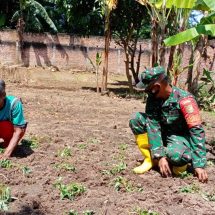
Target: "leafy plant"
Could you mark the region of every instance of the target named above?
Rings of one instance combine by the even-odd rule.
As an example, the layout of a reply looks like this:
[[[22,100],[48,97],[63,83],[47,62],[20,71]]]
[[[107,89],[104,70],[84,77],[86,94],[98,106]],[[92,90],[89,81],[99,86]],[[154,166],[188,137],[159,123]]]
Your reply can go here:
[[[3,154],[5,150],[6,149],[0,148],[0,154]]]
[[[59,169],[63,169],[69,171],[75,172],[76,169],[75,168],[72,164],[66,163],[61,163],[54,166]]]
[[[88,143],[93,144],[100,144],[101,142],[99,139],[95,138],[90,138],[88,141]]]
[[[120,144],[118,148],[119,148],[119,150],[123,151],[127,150],[128,146],[127,144],[123,143],[121,144]]]
[[[71,183],[67,185],[65,185],[61,183],[61,179],[59,180],[58,181],[58,182],[53,185],[60,190],[60,195],[61,199],[63,199],[67,198],[71,200],[74,200],[75,197],[79,196],[86,191],[86,189],[83,185],[76,183]]]
[[[108,175],[117,175],[115,174],[120,173],[126,169],[127,167],[126,163],[122,162],[118,163],[120,164],[115,165],[112,169],[108,170],[103,170],[102,173]]]
[[[213,79],[213,71],[209,71],[205,69],[204,69],[202,78],[201,79],[202,82],[199,84],[197,94],[197,100],[199,104],[200,107],[207,111],[214,111],[215,113],[215,83]]]
[[[11,168],[12,166],[12,162],[11,161],[7,159],[2,159],[4,160],[0,160],[0,167],[5,168]]]
[[[26,166],[22,167],[23,176],[24,175],[29,175],[32,171],[29,167]]]
[[[29,148],[34,149],[38,148],[39,144],[39,142],[40,142],[38,137],[34,136],[33,136],[28,139],[22,139],[21,144],[24,146],[31,147]]]
[[[58,156],[63,157],[67,157],[71,156],[71,148],[69,147],[65,147],[65,148],[59,151],[58,152]]]
[[[135,209],[135,210],[134,214],[137,215],[159,215],[159,213],[148,210],[143,209],[139,208]]]
[[[193,174],[186,172],[188,171],[183,171],[185,172],[180,173],[179,177],[182,179],[189,177],[193,176],[191,175]]]
[[[87,144],[79,144],[78,147],[80,149],[86,149],[87,148]]]
[[[95,212],[91,210],[86,210],[88,211],[84,211],[83,214],[84,215],[94,215],[95,213]]]
[[[112,184],[113,184],[115,190],[118,191],[134,192],[135,191],[142,192],[143,190],[143,188],[141,187],[131,185],[133,184],[125,178],[121,176],[119,176],[114,179]]]
[[[214,192],[210,194],[208,193],[203,193],[202,196],[205,200],[210,201],[211,201],[215,202],[215,192]]]
[[[199,193],[200,191],[200,190],[199,186],[198,186],[194,184],[193,184],[191,185],[190,185],[180,188],[180,192],[185,193]]]
[[[68,214],[69,215],[78,215],[78,212],[74,210],[70,210]]]
[[[11,200],[11,192],[10,188],[2,184],[0,184],[0,211],[7,211],[8,209],[8,205]]]

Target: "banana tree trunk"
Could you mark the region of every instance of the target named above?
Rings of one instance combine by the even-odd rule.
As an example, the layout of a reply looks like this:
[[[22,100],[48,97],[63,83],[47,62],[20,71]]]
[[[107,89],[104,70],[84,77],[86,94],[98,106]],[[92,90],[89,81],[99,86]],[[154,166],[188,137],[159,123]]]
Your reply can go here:
[[[109,51],[110,39],[111,35],[109,21],[109,17],[108,15],[106,22],[105,38],[105,42],[104,59],[103,72],[102,79],[102,83],[101,90],[103,93],[107,91],[107,85],[108,69],[108,61]]]
[[[151,66],[153,67],[158,61],[158,46],[157,27],[158,27],[157,24],[156,19],[153,19],[152,22],[152,57]]]

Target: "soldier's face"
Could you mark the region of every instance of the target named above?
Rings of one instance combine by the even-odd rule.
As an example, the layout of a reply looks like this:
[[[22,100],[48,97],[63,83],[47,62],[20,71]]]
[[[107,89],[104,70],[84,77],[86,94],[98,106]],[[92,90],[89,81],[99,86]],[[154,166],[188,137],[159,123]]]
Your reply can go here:
[[[155,98],[159,98],[160,90],[160,86],[161,88],[160,84],[154,83],[156,84],[153,84],[150,88],[145,90],[145,92]]]

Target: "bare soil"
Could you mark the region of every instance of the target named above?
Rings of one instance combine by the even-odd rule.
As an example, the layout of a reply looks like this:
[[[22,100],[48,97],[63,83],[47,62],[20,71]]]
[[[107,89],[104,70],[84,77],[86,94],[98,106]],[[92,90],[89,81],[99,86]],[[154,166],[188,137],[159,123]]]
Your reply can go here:
[[[129,118],[133,112],[144,111],[144,104],[140,98],[126,96],[125,76],[110,76],[109,86],[112,92],[103,96],[95,92],[95,74],[70,71],[52,71],[45,69],[29,69],[19,68],[18,74],[7,75],[2,73],[2,77],[7,80],[7,93],[15,95],[22,98],[24,105],[26,118],[28,122],[28,128],[24,140],[33,141],[36,145],[33,149],[24,144],[19,146],[11,159],[13,167],[7,169],[1,168],[0,181],[11,188],[12,194],[15,199],[9,203],[9,211],[1,214],[30,215],[60,215],[69,214],[69,210],[75,210],[80,214],[87,211],[93,211],[99,215],[117,215],[140,214],[141,209],[162,214],[188,215],[205,214],[215,215],[215,175],[214,171],[215,147],[213,143],[215,136],[214,114],[203,112],[202,114],[208,142],[213,145],[207,144],[208,152],[207,156],[211,162],[208,167],[209,179],[207,184],[200,184],[196,177],[192,175],[183,179],[179,178],[162,178],[157,170],[152,170],[143,175],[136,175],[131,171],[142,159],[135,143],[133,135],[128,126]],[[59,189],[54,186],[60,177],[62,185],[72,182],[81,184],[86,188],[85,192],[73,200],[61,199]],[[75,171],[68,171],[58,166],[65,163],[73,164]],[[62,149],[71,147],[71,155],[66,157],[61,156]],[[23,167],[27,167],[32,171],[28,174],[23,174]],[[214,196],[214,201],[210,201],[209,195]],[[180,191],[188,188],[187,193]],[[116,183],[117,179],[123,183]]]

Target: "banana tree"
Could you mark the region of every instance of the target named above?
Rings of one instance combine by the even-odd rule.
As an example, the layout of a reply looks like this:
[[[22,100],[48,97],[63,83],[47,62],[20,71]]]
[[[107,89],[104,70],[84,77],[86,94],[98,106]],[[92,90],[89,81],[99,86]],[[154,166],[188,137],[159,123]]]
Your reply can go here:
[[[107,91],[107,86],[108,68],[108,62],[109,48],[111,36],[110,23],[110,18],[112,10],[113,10],[116,8],[117,4],[117,0],[98,0],[101,4],[102,11],[101,11],[102,13],[105,17],[105,28],[104,32],[105,36],[105,44],[104,57],[104,61],[102,79],[102,83],[101,90],[103,93]]]
[[[187,83],[188,85],[188,90],[195,94],[197,93],[198,85],[198,81],[200,77],[200,67],[201,57],[202,57],[207,43],[207,39],[208,35],[213,36],[215,36],[215,6],[213,2],[213,0],[199,0],[195,2],[196,4],[192,8],[197,9],[206,10],[210,12],[210,14],[202,18],[197,26],[188,29],[184,31],[170,37],[164,40],[165,45],[173,47],[174,46],[184,44],[191,41],[193,46],[192,51],[191,57],[190,64],[191,65],[188,71]]]

